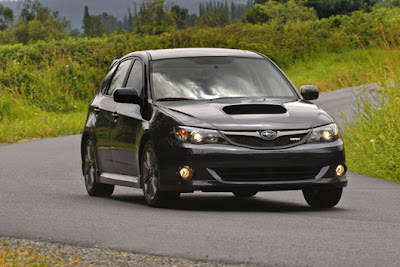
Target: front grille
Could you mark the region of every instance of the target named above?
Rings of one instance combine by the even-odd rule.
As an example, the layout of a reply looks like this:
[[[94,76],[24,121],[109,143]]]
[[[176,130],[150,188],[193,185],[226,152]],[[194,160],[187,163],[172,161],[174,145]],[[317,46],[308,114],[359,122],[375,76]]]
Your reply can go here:
[[[237,135],[233,135],[225,134],[228,140],[235,144],[249,147],[258,148],[278,148],[292,146],[296,145],[303,142],[308,133],[304,133],[302,134],[298,134],[281,136],[273,140],[265,140],[260,137],[255,136]]]
[[[244,181],[248,182],[255,181],[292,181],[313,179],[317,176],[321,169],[322,168],[310,167],[283,167],[277,168],[219,168],[214,171],[220,176],[222,180],[229,181]]]

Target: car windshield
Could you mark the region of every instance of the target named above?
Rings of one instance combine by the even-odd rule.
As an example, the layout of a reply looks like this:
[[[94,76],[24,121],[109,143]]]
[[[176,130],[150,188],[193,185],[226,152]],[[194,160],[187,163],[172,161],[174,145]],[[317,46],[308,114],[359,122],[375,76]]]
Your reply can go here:
[[[272,63],[267,60],[263,59],[232,57],[194,57],[192,58],[181,58],[157,60],[151,63],[151,75],[154,98],[160,101],[187,100],[197,100],[227,98],[254,97],[275,98],[298,99],[298,96],[289,82]]]

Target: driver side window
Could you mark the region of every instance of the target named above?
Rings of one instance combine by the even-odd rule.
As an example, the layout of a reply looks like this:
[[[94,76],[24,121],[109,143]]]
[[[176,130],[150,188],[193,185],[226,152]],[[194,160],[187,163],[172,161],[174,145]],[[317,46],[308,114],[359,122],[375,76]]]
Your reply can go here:
[[[141,61],[137,60],[136,60],[129,75],[126,87],[128,88],[132,88],[136,90],[140,97],[143,89],[143,69]]]
[[[117,89],[122,88],[128,71],[131,65],[132,61],[132,59],[124,61],[118,66],[118,67],[112,79],[108,90],[107,95],[112,96],[114,91]]]

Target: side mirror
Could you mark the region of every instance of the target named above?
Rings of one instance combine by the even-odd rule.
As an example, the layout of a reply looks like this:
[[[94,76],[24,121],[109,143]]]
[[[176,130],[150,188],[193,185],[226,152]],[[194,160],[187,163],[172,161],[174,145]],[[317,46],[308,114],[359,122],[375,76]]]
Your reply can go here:
[[[116,89],[118,90],[114,91],[113,98],[115,102],[119,103],[123,103],[140,104],[141,102],[141,100],[137,93],[134,89],[126,88],[124,89]]]
[[[319,90],[316,86],[310,85],[305,85],[300,88],[300,92],[302,96],[305,100],[314,100],[318,99],[319,95]]]

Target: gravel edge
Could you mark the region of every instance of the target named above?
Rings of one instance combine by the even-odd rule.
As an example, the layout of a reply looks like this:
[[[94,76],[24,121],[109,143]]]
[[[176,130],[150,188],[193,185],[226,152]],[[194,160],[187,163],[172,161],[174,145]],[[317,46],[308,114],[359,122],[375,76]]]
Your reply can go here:
[[[50,266],[172,266],[176,267],[187,266],[201,267],[218,266],[225,267],[251,266],[246,264],[234,265],[236,264],[227,264],[215,262],[197,261],[168,257],[162,257],[158,256],[119,251],[105,248],[72,246],[60,243],[46,242],[12,238],[0,237],[0,253],[11,253],[15,252],[26,256],[26,251],[29,251],[29,256],[36,259],[37,262],[30,262],[30,264],[44,264]]]

